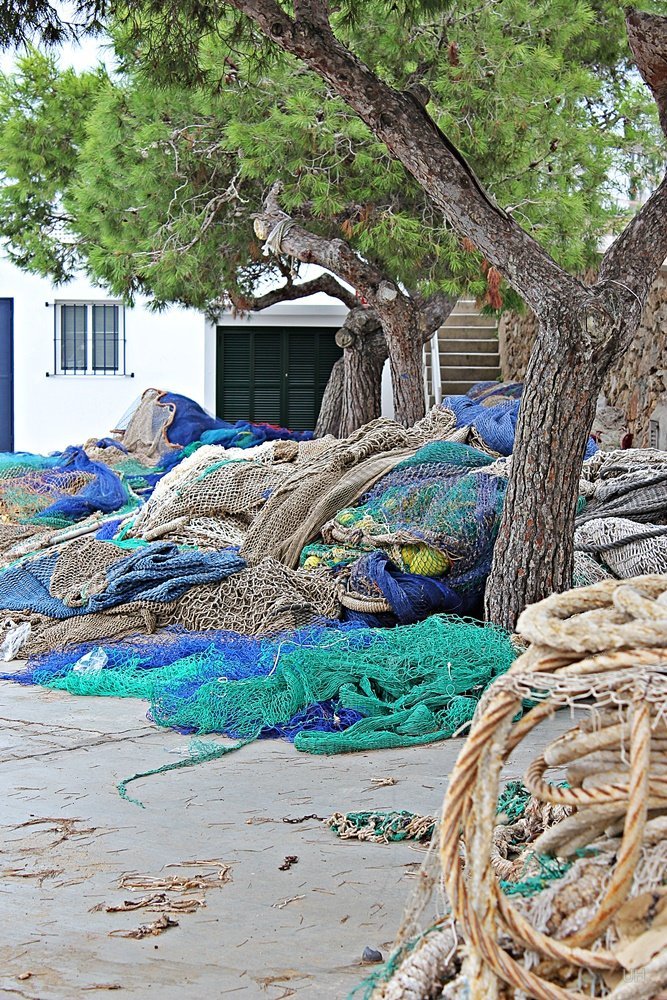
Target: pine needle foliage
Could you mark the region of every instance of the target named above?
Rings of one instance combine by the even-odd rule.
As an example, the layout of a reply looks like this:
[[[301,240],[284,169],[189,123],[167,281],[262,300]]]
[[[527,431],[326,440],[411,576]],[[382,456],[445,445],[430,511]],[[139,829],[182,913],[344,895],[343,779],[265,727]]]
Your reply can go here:
[[[331,239],[343,238],[394,281],[417,293],[473,294],[488,304],[487,267],[474,247],[454,234],[412,178],[339,97],[303,65],[275,50],[249,23],[222,4],[130,1],[109,22],[120,70],[78,74],[59,70],[53,57],[31,48],[19,62],[17,72],[0,81],[0,232],[18,266],[63,281],[79,267],[127,301],[144,292],[158,306],[174,301],[201,308],[230,297],[239,302],[276,280],[292,280],[283,261],[263,256],[251,226],[271,183],[282,180],[284,209],[309,229]],[[492,195],[566,267],[579,272],[596,263],[600,239],[623,221],[627,196],[636,197],[661,159],[661,143],[650,96],[630,67],[621,9],[607,0],[505,0],[501,3],[388,3],[348,1],[335,14],[336,33],[377,73],[400,90],[419,82],[430,91],[429,114],[462,152]]]

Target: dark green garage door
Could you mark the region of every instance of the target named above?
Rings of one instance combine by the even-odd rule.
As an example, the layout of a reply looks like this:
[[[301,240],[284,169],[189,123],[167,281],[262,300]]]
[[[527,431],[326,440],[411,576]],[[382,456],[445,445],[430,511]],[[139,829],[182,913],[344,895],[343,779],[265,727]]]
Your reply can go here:
[[[314,430],[322,398],[333,364],[343,353],[334,341],[337,328],[219,327],[217,331],[217,415],[227,421],[246,420],[276,424],[296,430]]]

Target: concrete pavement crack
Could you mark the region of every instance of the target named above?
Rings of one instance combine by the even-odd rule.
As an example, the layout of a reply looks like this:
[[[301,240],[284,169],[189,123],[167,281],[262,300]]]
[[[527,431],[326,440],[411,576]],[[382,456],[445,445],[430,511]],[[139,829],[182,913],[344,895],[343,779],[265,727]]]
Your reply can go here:
[[[70,752],[78,750],[83,750],[114,743],[118,743],[128,739],[133,740],[141,739],[147,736],[154,736],[159,731],[147,730],[130,736],[126,734],[119,734],[109,737],[68,747],[63,747],[31,754],[11,756],[6,758],[0,758],[0,765],[6,763],[12,763],[36,758],[53,756],[57,754]]]

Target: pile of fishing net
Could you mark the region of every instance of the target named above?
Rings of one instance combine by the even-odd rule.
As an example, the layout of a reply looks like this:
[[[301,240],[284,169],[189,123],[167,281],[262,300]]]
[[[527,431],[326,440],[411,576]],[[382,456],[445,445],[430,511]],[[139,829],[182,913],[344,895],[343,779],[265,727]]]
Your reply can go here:
[[[667,452],[652,449],[601,452],[584,464],[583,475],[588,492],[586,507],[577,515],[575,539],[576,582],[589,583],[606,578],[626,579],[638,575],[667,572]]]
[[[382,624],[377,615],[389,612],[397,621],[408,622],[425,610],[476,611],[490,567],[506,489],[505,477],[486,471],[494,460],[482,452],[454,441],[432,441],[401,462],[364,494],[356,506],[343,508],[321,528],[321,541],[303,547],[300,562],[306,567],[328,566],[346,586],[341,600],[349,610],[365,616],[365,621]]]
[[[149,464],[165,464],[169,468],[170,462],[182,449],[195,446],[195,442],[242,448],[253,447],[271,440],[309,440],[313,435],[310,431],[296,432],[264,423],[253,424],[246,421],[228,422],[211,415],[194,401],[179,394],[148,388],[139,399],[121,419],[114,433],[129,452]]]
[[[512,455],[515,433],[523,387],[522,383],[504,383],[482,382],[472,387],[466,395],[444,396],[441,406],[454,414],[456,428],[466,430],[466,436],[459,438],[498,457]],[[591,457],[598,451],[595,442],[589,437],[586,450],[586,459]]]
[[[480,386],[464,399],[450,398],[410,429],[381,417],[341,441],[330,437],[316,440],[275,428],[224,426],[190,400],[149,389],[113,439],[89,443],[81,461],[98,464],[104,482],[122,487],[126,505],[114,511],[114,502],[94,504],[82,521],[70,516],[49,529],[31,524],[0,525],[1,558],[8,571],[0,574],[0,608],[4,609],[3,633],[22,625],[26,655],[81,642],[158,631],[171,623],[194,629],[236,629],[245,634],[264,634],[326,620],[354,621],[379,627],[413,623],[435,612],[479,614],[504,500],[508,468],[479,422],[465,423],[475,407],[512,435],[521,386]],[[183,587],[167,587],[163,582],[170,571],[182,578]],[[157,564],[164,562],[159,596],[155,592]],[[86,489],[67,499],[82,505]],[[512,406],[510,424],[502,416]],[[481,447],[464,443],[472,437]]]
[[[65,529],[95,516],[99,520],[111,513],[123,515],[137,508],[166,473],[194,451],[207,445],[245,450],[270,441],[305,441],[313,436],[308,432],[294,432],[264,424],[257,425],[242,421],[232,424],[211,416],[192,400],[176,394],[148,389],[112,437],[88,441],[82,446],[70,446],[62,452],[47,456],[24,453],[0,453],[0,550],[6,550],[27,537],[36,538],[50,529]]]
[[[365,996],[389,1000],[528,996],[548,1000],[573,1000],[606,996],[618,1000],[663,997],[667,981],[667,575],[647,575],[627,581],[607,581],[552,597],[528,608],[519,619],[518,632],[531,646],[484,694],[450,780],[435,842],[422,869],[419,889],[410,904],[387,970],[365,985]],[[499,824],[497,797],[504,764],[514,749],[530,734],[539,736],[539,724],[564,706],[578,723],[542,750],[527,768],[523,780],[531,797],[521,818],[507,817]],[[431,917],[432,891],[445,890],[439,915]],[[545,776],[555,768],[555,780]]]
[[[0,453],[0,518],[3,524],[33,525],[37,528],[61,528],[80,520],[95,512],[107,513],[124,509],[129,511],[139,503],[133,475],[123,477],[102,462],[91,460],[83,447],[71,446],[63,452],[48,456],[42,456],[23,453]]]
[[[149,716],[157,724],[199,735],[220,733],[246,743],[264,736],[282,736],[293,740],[297,749],[313,753],[330,753],[416,745],[448,738],[469,723],[482,692],[492,679],[507,670],[517,653],[508,635],[498,628],[468,620],[433,616],[417,625],[377,630],[352,623],[331,628],[331,621],[264,638],[242,636],[236,632],[186,632],[173,628],[153,638],[143,637],[117,644],[88,644],[33,659],[24,672],[1,674],[2,679],[61,688],[73,694],[144,698],[150,703]],[[191,763],[228,753],[228,745],[195,746]]]

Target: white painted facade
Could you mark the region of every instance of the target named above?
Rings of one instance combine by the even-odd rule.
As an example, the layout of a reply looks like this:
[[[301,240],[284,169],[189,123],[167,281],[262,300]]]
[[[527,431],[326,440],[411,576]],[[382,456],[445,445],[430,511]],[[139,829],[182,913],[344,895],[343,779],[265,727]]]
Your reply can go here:
[[[14,299],[14,449],[45,453],[79,443],[92,436],[105,436],[145,388],[152,386],[182,393],[204,403],[205,361],[205,322],[202,314],[192,310],[173,308],[161,313],[150,312],[143,303],[125,310],[126,374],[54,374],[54,303],[73,301],[103,303],[112,298],[82,278],[55,288],[46,280],[24,273],[5,259],[0,259],[0,296]]]
[[[54,303],[99,303],[115,301],[103,290],[82,277],[56,288],[47,280],[22,272],[6,259],[0,257],[0,296],[14,300],[14,449],[46,453],[96,437],[104,437],[146,388],[153,387],[187,395],[214,413],[216,405],[216,329],[200,312],[175,306],[158,313],[151,311],[144,300],[125,310],[125,374],[57,374],[58,359],[54,359]],[[245,317],[222,316],[219,325],[236,326],[251,325],[284,327],[341,325],[348,310],[341,304],[319,294],[294,303],[284,303]]]

